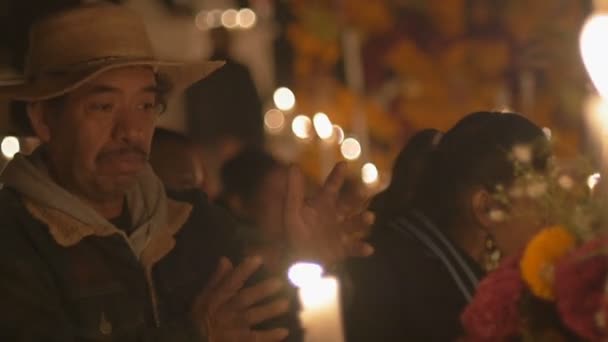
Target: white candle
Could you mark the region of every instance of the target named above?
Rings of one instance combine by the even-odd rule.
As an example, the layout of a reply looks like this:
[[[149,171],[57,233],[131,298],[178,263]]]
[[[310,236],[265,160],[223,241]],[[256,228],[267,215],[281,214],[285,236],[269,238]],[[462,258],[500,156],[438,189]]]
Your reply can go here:
[[[340,299],[339,284],[336,278],[330,277],[322,277],[323,269],[320,265],[312,263],[296,263],[288,270],[288,277],[294,285],[299,288],[299,297],[301,305],[300,319],[304,332],[304,342],[344,342],[340,303]]]
[[[592,144],[597,148],[596,152],[599,156],[602,173],[605,174],[608,169],[608,102],[599,96],[595,95],[590,95],[586,100],[584,106],[584,113],[586,117],[588,130],[592,140]]]
[[[344,341],[340,306],[339,289],[338,281],[332,277],[326,277],[307,283],[299,289],[299,295],[302,306],[300,315],[300,319],[304,329],[304,342],[340,342]]]

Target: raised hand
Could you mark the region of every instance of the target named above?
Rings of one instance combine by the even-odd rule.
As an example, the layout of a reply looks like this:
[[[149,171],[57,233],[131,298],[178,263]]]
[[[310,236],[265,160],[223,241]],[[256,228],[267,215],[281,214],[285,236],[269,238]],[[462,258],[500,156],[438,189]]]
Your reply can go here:
[[[251,330],[253,326],[286,313],[289,305],[287,299],[278,299],[266,304],[255,305],[263,300],[277,294],[281,289],[283,285],[278,279],[269,279],[249,288],[243,288],[246,281],[261,265],[262,261],[258,256],[247,259],[235,269],[227,258],[221,258],[215,274],[196,300],[193,307],[192,318],[208,342],[276,342],[284,340],[288,335],[287,329],[280,328],[268,330]]]
[[[373,213],[364,211],[363,198],[359,203],[347,205],[339,201],[339,192],[346,176],[346,164],[340,162],[333,169],[317,196],[309,200],[304,199],[305,190],[303,178],[298,168],[293,165],[290,170],[284,217],[288,241],[295,254],[294,258],[316,260],[330,266],[350,256],[370,256],[373,252],[373,248],[363,241],[374,219]]]

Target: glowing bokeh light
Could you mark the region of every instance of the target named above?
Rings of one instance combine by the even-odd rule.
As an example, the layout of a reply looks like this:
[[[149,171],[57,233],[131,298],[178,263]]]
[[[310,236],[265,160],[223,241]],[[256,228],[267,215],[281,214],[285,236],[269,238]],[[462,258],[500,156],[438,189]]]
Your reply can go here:
[[[320,280],[323,272],[323,268],[319,265],[314,263],[300,262],[291,266],[288,271],[288,278],[293,285],[300,288],[306,286],[306,285]]]
[[[221,21],[222,16],[222,12],[223,11],[215,9],[217,10],[212,10],[207,13],[206,18],[206,24],[207,28],[216,28],[221,26],[222,24],[222,19]]]
[[[322,139],[326,140],[331,138],[333,134],[333,126],[328,116],[324,113],[319,112],[314,115],[313,120],[313,124],[316,132],[318,136]]]
[[[244,8],[238,11],[237,19],[237,22],[240,27],[244,29],[248,29],[253,27],[257,21],[257,17],[254,11],[248,8]]]
[[[200,30],[206,30],[207,28],[207,19],[208,13],[205,11],[200,11],[195,17],[195,26]]]
[[[342,154],[345,159],[350,160],[354,160],[358,159],[361,155],[362,150],[360,144],[358,140],[354,138],[346,138],[342,143],[340,149]]]
[[[342,144],[343,140],[344,142],[345,135],[343,129],[338,125],[333,125],[333,136],[335,140],[338,144]]]
[[[602,13],[593,15],[586,21],[580,35],[580,50],[584,64],[590,77],[599,93],[606,99],[608,99],[608,63],[605,62],[608,58],[608,51],[605,46],[605,40],[608,35],[608,14]]]
[[[364,183],[368,185],[374,184],[378,181],[379,177],[379,173],[377,167],[372,163],[368,163],[364,164],[361,170],[361,178]]]
[[[234,28],[238,26],[238,18],[237,20],[238,12],[234,9],[229,9],[225,11],[224,11],[221,16],[221,22],[223,26],[230,29]]]
[[[310,118],[304,115],[298,115],[293,119],[292,124],[292,130],[295,136],[301,139],[306,139],[310,138],[311,134],[312,124]]]
[[[8,159],[12,159],[20,150],[20,145],[19,141],[16,137],[10,136],[6,136],[2,141],[0,147],[2,154]]]
[[[272,110],[267,111],[264,117],[264,122],[267,129],[272,132],[276,132],[281,130],[284,126],[285,122],[285,115],[280,110],[274,109],[270,109]]]
[[[277,108],[284,111],[288,111],[294,108],[296,101],[294,93],[288,88],[284,87],[280,87],[274,92],[273,97],[274,103]]]

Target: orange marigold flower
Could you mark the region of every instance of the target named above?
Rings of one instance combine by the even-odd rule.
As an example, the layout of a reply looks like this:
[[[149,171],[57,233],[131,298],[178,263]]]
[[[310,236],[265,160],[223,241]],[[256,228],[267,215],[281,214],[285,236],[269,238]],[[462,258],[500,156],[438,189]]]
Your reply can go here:
[[[544,229],[531,239],[525,250],[520,265],[523,279],[535,296],[547,300],[554,300],[554,295],[553,285],[554,283],[554,272],[556,263],[575,246],[575,238],[569,231],[560,226],[555,226]]]

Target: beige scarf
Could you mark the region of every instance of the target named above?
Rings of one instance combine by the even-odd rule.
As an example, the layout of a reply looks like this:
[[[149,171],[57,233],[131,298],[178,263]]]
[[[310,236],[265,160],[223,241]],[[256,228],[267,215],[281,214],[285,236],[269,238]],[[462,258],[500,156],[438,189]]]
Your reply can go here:
[[[161,182],[148,165],[138,177],[135,185],[126,192],[127,205],[131,215],[131,221],[136,228],[129,237],[111,223],[92,208],[53,181],[50,177],[41,156],[40,149],[30,156],[18,154],[9,163],[0,176],[0,182],[18,191],[27,202],[35,205],[27,207],[31,212],[33,206],[39,211],[47,209],[55,215],[64,215],[79,223],[69,227],[50,227],[51,232],[56,240],[64,245],[72,245],[78,242],[87,235],[107,235],[118,233],[125,237],[134,253],[139,258],[153,235],[163,229],[167,223],[167,197]],[[91,230],[83,232],[83,229]]]

